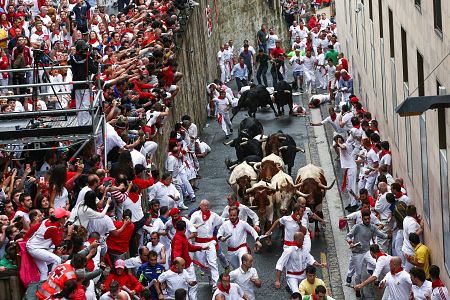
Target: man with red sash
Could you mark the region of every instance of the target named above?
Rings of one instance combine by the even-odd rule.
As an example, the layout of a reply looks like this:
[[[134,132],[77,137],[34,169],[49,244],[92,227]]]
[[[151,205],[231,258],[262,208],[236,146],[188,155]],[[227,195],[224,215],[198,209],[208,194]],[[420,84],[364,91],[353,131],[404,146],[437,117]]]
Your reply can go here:
[[[412,284],[410,275],[402,267],[402,261],[401,257],[395,256],[390,259],[390,272],[388,272],[380,284],[380,288],[385,288],[383,299],[388,300],[409,299],[412,289]]]
[[[390,270],[389,264],[392,257],[389,255],[381,251],[378,244],[372,244],[369,249],[371,256],[376,260],[375,269],[370,277],[361,283],[354,286],[354,290],[362,290],[366,286],[373,282],[380,281]]]
[[[209,201],[205,199],[200,202],[200,209],[192,214],[191,218],[191,222],[197,229],[197,235],[195,238],[195,245],[208,248],[205,250],[196,252],[195,255],[199,263],[205,266],[210,270],[213,288],[215,287],[219,278],[219,274],[217,262],[216,238],[213,235],[215,228],[220,226],[223,222],[221,217],[217,214],[209,210]]]
[[[240,286],[236,283],[231,283],[230,281],[231,279],[229,274],[227,273],[224,273],[220,274],[220,282],[217,289],[214,293],[212,299],[241,299],[248,300],[250,299],[246,293],[245,295],[245,293],[241,286]],[[219,297],[223,295],[223,298]]]
[[[440,269],[437,265],[432,265],[429,270],[430,276],[430,278],[432,282],[432,292],[431,299],[436,300],[450,300],[450,296],[449,295],[448,290],[443,282],[441,281],[440,276]]]
[[[301,232],[296,232],[294,235],[294,241],[296,245],[285,250],[281,256],[278,260],[276,264],[276,275],[275,286],[278,290],[281,286],[280,277],[281,279],[281,273],[285,268],[286,272],[286,277],[287,283],[292,293],[299,292],[299,285],[302,280],[306,278],[304,271],[307,266],[312,265],[319,266],[323,268],[326,267],[326,263],[318,263],[312,255],[308,251],[303,248],[303,244],[305,235]]]
[[[185,261],[185,269],[188,273],[189,281],[195,282],[195,284],[189,287],[189,299],[197,299],[197,291],[196,276],[193,261],[190,256],[188,252],[193,252],[200,251],[208,249],[208,247],[202,247],[193,245],[189,243],[188,239],[185,234],[186,228],[186,223],[184,220],[180,220],[175,224],[176,232],[172,240],[172,248],[171,257],[173,258],[182,257]]]

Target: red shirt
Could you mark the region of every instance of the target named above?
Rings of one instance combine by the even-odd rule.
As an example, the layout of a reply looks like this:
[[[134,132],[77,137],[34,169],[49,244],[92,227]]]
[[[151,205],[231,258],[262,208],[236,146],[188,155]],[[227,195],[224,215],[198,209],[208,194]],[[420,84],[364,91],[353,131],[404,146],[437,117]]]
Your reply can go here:
[[[277,47],[273,49],[271,53],[271,54],[273,58],[277,58],[280,54],[284,55],[284,51],[281,47],[279,48],[278,48]]]
[[[129,246],[129,242],[133,233],[134,229],[134,224],[130,223],[119,236],[108,235],[106,242],[108,247],[108,251],[110,251],[122,254],[128,252]],[[113,221],[116,228],[116,229],[120,229],[123,225],[125,221]]]
[[[175,258],[180,257],[184,259],[185,261],[185,268],[187,268],[191,265],[192,261],[191,256],[190,258],[189,252],[194,252],[203,250],[202,249],[202,247],[190,244],[184,232],[178,231],[177,231],[172,240],[172,247],[171,260],[173,261]]]
[[[148,188],[154,184],[154,180],[151,176],[150,178],[145,180],[140,178],[136,177],[132,180],[132,184],[133,183],[139,187],[139,194],[141,190],[141,189],[145,189]]]
[[[348,60],[346,58],[342,58],[341,61],[342,68],[346,70],[348,73]]]
[[[107,292],[109,290],[109,286],[112,281],[113,280],[118,282],[120,287],[125,286],[131,290],[131,291],[135,290],[138,295],[141,292],[142,288],[143,288],[141,284],[134,276],[130,274],[125,272],[121,275],[120,276],[116,274],[111,272],[105,280],[103,292]]]

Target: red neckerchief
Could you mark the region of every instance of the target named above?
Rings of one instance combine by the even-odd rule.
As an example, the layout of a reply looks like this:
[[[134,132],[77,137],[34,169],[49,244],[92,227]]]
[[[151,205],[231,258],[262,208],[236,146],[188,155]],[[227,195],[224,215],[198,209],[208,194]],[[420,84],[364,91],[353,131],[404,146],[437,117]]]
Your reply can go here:
[[[240,67],[243,68],[245,67],[245,64],[240,64]]]
[[[137,203],[137,202],[139,199],[140,194],[136,193],[130,192],[128,196],[133,203]]]
[[[394,276],[400,272],[404,270],[403,269],[401,266],[400,268],[393,272],[394,271],[391,271],[391,275]]]
[[[331,115],[330,116],[332,121],[335,121],[336,120],[337,114],[335,113]]]
[[[360,124],[356,125],[353,125],[354,128],[359,129],[360,129]]]
[[[168,187],[169,186],[171,185],[169,184],[168,184],[162,180],[159,181],[164,185]]]
[[[97,40],[95,37],[94,39],[90,39],[89,42],[91,45],[96,43],[97,41]]]
[[[350,79],[350,75],[349,74],[345,74],[343,77],[344,81],[348,81]]]
[[[291,216],[294,221],[298,222],[299,221],[299,217],[295,214],[293,213]]]
[[[382,256],[386,256],[386,254],[380,251],[380,252],[377,253],[376,257],[376,261]]]
[[[222,283],[219,283],[217,287],[221,292],[225,292],[225,293],[229,294],[231,285],[229,285],[227,289],[223,287]]]
[[[237,228],[236,227],[239,222],[239,217],[235,223],[231,222],[231,219],[230,221],[233,226],[233,228]]]
[[[211,212],[210,210],[204,211],[201,210],[202,218],[203,221],[207,221],[210,217],[211,216]]]
[[[29,210],[27,210],[21,206],[19,207],[18,207],[17,211],[21,211],[28,214],[29,212]]]
[[[44,34],[44,32],[43,31],[39,33],[38,31],[35,31],[35,35],[36,34],[40,36]]]
[[[398,199],[400,199],[404,194],[400,191],[401,192],[397,192],[395,195],[395,198]]]
[[[314,292],[311,296],[311,299],[313,300],[317,300],[317,296]]]
[[[249,51],[247,50],[242,51],[245,53],[243,54],[248,54]]]
[[[170,270],[174,272],[174,273],[181,274],[176,271],[178,270],[176,270],[174,265],[173,264],[170,268]]]
[[[387,150],[381,150],[380,154],[380,158],[381,158],[386,155],[389,154],[391,154],[391,151]]]
[[[235,206],[238,207],[240,206],[240,202],[238,201],[237,200]]]
[[[47,17],[46,16],[46,15],[41,14],[43,13],[39,13],[38,15],[43,18]]]
[[[439,287],[445,287],[445,284],[439,279],[435,279],[437,280],[432,281],[432,289]]]

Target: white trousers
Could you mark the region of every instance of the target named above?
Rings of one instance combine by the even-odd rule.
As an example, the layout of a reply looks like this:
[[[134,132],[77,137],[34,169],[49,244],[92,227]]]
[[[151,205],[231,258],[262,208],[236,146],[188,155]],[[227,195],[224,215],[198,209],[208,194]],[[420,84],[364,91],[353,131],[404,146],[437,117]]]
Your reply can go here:
[[[222,120],[220,123],[220,125],[222,129],[225,133],[227,136],[230,132],[230,129],[232,129],[232,124],[230,120],[230,117],[228,112],[220,112],[220,113],[222,116]]]
[[[48,266],[46,265],[52,264],[51,272],[55,269],[57,265],[61,264],[61,258],[53,253],[47,250],[43,249],[31,249],[27,248],[28,253],[33,257],[37,267],[38,267],[40,274],[40,280],[46,280],[48,277]]]
[[[225,74],[226,80],[224,81],[229,81],[231,76],[231,65],[230,67],[231,62],[225,62]]]
[[[229,260],[233,269],[235,269],[239,268],[242,262],[242,257],[244,254],[248,254],[248,251],[246,247],[242,247],[234,251],[228,251]]]
[[[76,106],[77,109],[86,109],[90,107],[90,93],[89,89],[83,89],[81,90],[75,90],[75,94]],[[90,123],[91,117],[88,111],[84,112],[81,112],[77,113],[77,117],[78,125],[87,125]]]
[[[308,90],[310,85],[311,90],[314,90],[316,86],[316,82],[315,77],[314,70],[310,70],[306,69],[304,71],[304,76],[305,86],[306,90]]]
[[[350,278],[352,275],[352,271],[353,269],[356,276],[355,277],[355,284],[357,284],[361,283],[362,277],[362,273],[364,269],[364,265],[366,265],[367,270],[372,270],[372,272],[375,268],[376,263],[375,259],[371,256],[369,251],[366,252],[362,253],[352,253],[351,258],[350,256],[348,275]]]
[[[304,274],[295,276],[287,274],[286,277],[287,284],[292,292],[292,293],[299,292],[299,286],[301,282],[305,279],[305,275]]]
[[[321,87],[327,87],[327,76],[323,73],[322,69],[316,69],[315,72],[316,80],[317,84]]]
[[[346,169],[347,175],[346,173],[347,177],[346,188],[347,192],[352,189],[356,194],[358,185],[357,184],[357,166],[354,166],[354,167]],[[355,198],[355,197],[350,194],[349,195],[350,204],[353,205],[351,206],[358,205],[358,201]]]
[[[196,284],[193,286],[189,286],[188,290],[189,300],[197,300],[197,291],[198,285]],[[187,268],[185,270],[187,271],[188,275],[189,281],[197,281],[195,272],[194,263],[190,263],[192,264]]]
[[[373,174],[375,175],[366,176],[365,187],[368,191],[369,194],[373,197],[374,197],[374,188],[377,177],[377,173]]]
[[[217,284],[219,277],[219,273],[217,261],[217,254],[215,246],[215,244],[210,242],[208,243],[194,243],[198,246],[202,246],[201,247],[205,246],[209,244],[209,248],[208,250],[198,251],[194,253],[197,260],[199,262],[210,269],[211,274],[211,278],[213,281],[213,285]]]
[[[221,73],[221,75],[220,79],[222,83],[225,83],[226,79],[226,68],[225,64],[219,64],[220,69]]]
[[[189,182],[187,178],[186,172],[183,171],[179,173],[179,177],[182,183],[182,187],[183,191],[184,191],[192,198],[190,199],[195,198],[195,194],[190,183]]]

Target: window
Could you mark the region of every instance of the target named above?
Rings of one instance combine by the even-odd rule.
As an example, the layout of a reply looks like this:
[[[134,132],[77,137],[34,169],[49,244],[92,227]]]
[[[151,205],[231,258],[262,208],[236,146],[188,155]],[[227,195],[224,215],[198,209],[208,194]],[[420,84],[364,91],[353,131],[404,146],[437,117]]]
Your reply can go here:
[[[395,57],[395,51],[394,34],[394,29],[393,18],[393,14],[391,9],[389,9],[388,12],[389,26],[390,44],[390,57]]]
[[[423,57],[419,51],[417,51],[417,59],[418,85],[418,92],[419,96],[425,96],[425,92],[424,75],[424,66]]]
[[[408,82],[408,66],[407,47],[407,42],[406,31],[401,26],[401,38],[402,54],[402,58],[403,82]]]
[[[373,13],[372,4],[372,0],[370,0],[368,1],[369,9],[369,16],[370,20],[374,21],[373,20]]]
[[[415,3],[416,8],[420,10],[421,8],[421,0],[414,0],[414,5]]]
[[[382,0],[378,0],[378,5],[379,21],[379,30],[380,38],[383,38],[383,13]]]
[[[433,0],[433,4],[434,20],[434,27],[441,35],[442,33],[442,15],[441,0]]]
[[[384,41],[382,38],[380,41],[380,51],[381,59],[380,57],[381,66],[380,70],[381,74],[381,80],[383,107],[383,111],[385,120],[387,121],[387,116],[386,87],[386,77],[385,62],[385,58]]]
[[[422,173],[422,177],[423,207],[423,211],[426,221],[430,226],[430,213],[429,190],[429,184],[428,165],[427,142],[427,136],[426,125],[425,114],[423,114],[419,117],[420,125],[420,137],[421,151]]]
[[[397,99],[396,72],[396,68],[394,59],[391,59],[390,62],[391,76],[391,80],[392,86],[391,84],[392,91],[391,89],[392,95],[392,103],[393,107],[392,112],[393,116],[394,132],[394,140],[396,144],[397,148],[399,144],[398,119],[398,116],[395,110],[397,106]]]
[[[447,146],[446,127],[446,119],[445,108],[438,108],[438,125],[439,145],[439,149],[441,149],[446,150]],[[439,81],[436,81],[437,89],[437,95],[441,94],[440,93],[440,89],[442,86]]]

